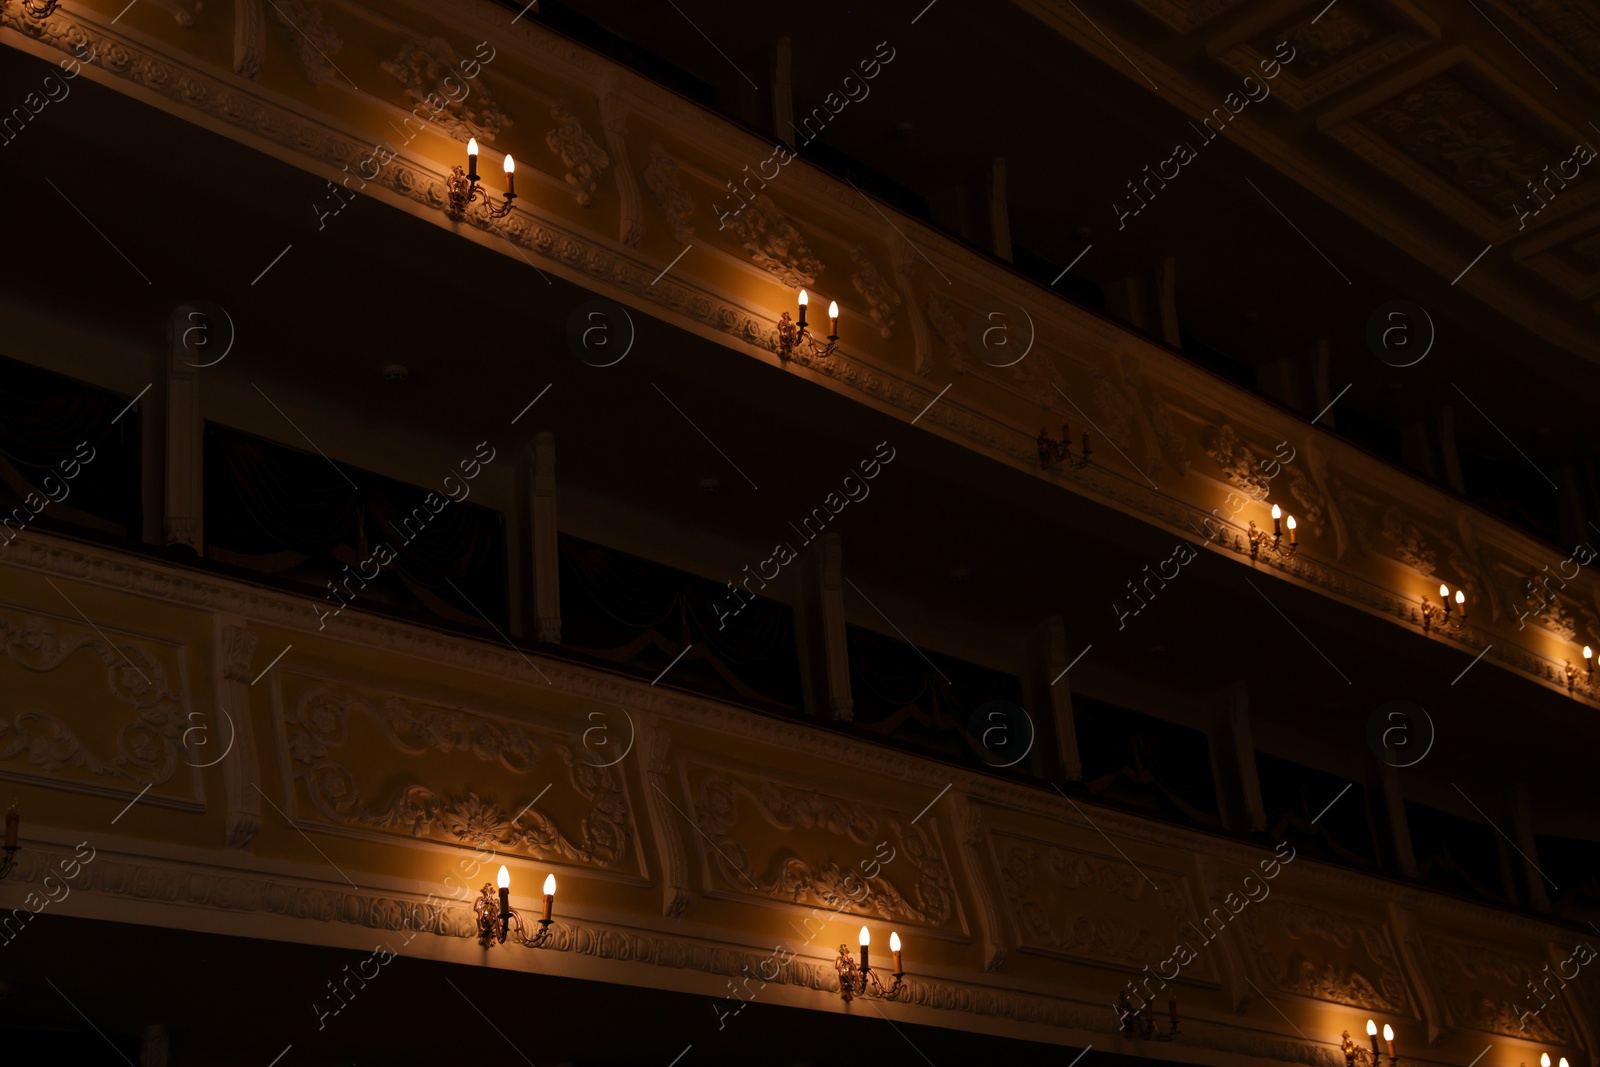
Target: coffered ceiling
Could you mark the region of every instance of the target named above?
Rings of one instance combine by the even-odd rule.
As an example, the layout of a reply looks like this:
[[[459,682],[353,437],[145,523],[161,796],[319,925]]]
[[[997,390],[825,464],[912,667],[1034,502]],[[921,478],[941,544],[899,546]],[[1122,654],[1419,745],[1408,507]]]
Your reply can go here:
[[[1399,0],[1350,0],[1249,4],[1234,0],[1135,0],[1131,3],[1017,0],[1018,6],[1144,88],[1150,83],[1185,111],[1199,117],[1220,106],[1281,40],[1294,50],[1271,88],[1285,106],[1254,109],[1251,123],[1230,127],[1230,135],[1251,153],[1431,269],[1573,352],[1600,358],[1595,330],[1600,282],[1600,177],[1574,148],[1599,144],[1596,70],[1600,68],[1600,13],[1570,0],[1521,0],[1414,4]]]

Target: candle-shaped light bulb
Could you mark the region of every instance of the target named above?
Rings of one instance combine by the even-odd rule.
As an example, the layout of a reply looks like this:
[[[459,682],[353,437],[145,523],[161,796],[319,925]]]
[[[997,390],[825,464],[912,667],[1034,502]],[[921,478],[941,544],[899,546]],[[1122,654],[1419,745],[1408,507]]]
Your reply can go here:
[[[798,299],[799,311],[798,323],[803,327],[806,323],[807,308],[809,301],[807,290],[801,289]]]
[[[1592,647],[1586,645],[1583,649],[1583,655],[1586,661],[1593,659],[1593,652]]]
[[[870,935],[867,927],[863,925],[859,931],[858,940],[861,952],[861,968],[864,972],[869,969],[869,951]]]
[[[830,338],[837,337],[838,331],[837,325],[839,316],[839,309],[836,301],[832,301],[829,306],[830,328]]]
[[[507,188],[506,197],[511,198],[515,196],[514,181],[514,176],[515,166],[513,157],[509,153],[505,158],[503,166]]]
[[[1392,1027],[1386,1023],[1383,1027],[1383,1036],[1388,1050],[1388,1054],[1393,1061],[1395,1055],[1393,1042],[1394,1034]]]
[[[1291,545],[1297,544],[1297,525],[1296,520],[1292,515],[1287,518],[1287,523]]]
[[[1561,1057],[1559,1061],[1559,1067],[1568,1067],[1568,1062],[1565,1057]]]
[[[890,948],[893,956],[894,966],[894,972],[897,974],[903,973],[902,954],[902,947],[897,932],[891,932],[890,943]]]
[[[1279,505],[1274,504],[1271,508],[1271,515],[1274,525],[1274,536],[1281,536],[1281,519],[1282,513]]]
[[[500,889],[508,889],[510,884],[510,878],[508,870],[505,865],[501,865],[498,872],[497,879],[497,884]]]
[[[1466,619],[1465,602],[1465,596],[1464,591],[1458,588],[1455,593],[1454,599],[1459,608],[1461,617]]]
[[[1378,1046],[1377,1029],[1376,1023],[1370,1018],[1366,1025],[1366,1029],[1371,1045],[1371,1050],[1373,1059],[1375,1062],[1379,1054]]]
[[[544,910],[543,919],[548,922],[552,919],[554,901],[556,890],[556,881],[554,875],[550,873],[546,879],[543,886],[544,898]]]
[[[469,138],[467,153],[469,162],[468,173],[469,179],[475,182],[478,178],[477,171],[477,165],[479,153],[479,149],[475,138]]]
[[[1547,1052],[1541,1054],[1541,1067],[1550,1067],[1551,1062],[1549,1054]]]
[[[18,830],[20,818],[19,801],[14,797],[7,810],[5,821],[5,847],[14,848],[18,846]]]
[[[1439,596],[1448,602],[1450,595],[1450,590],[1446,584],[1441,584],[1439,590]]]
[[[506,916],[510,914],[509,895],[510,878],[507,866],[501,865],[497,877],[498,891],[501,915]]]

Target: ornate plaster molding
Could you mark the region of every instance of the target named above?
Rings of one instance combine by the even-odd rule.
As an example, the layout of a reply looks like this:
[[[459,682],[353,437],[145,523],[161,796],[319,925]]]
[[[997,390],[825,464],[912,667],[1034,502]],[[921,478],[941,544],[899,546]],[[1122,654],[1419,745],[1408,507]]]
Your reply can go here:
[[[593,205],[601,174],[611,165],[611,156],[597,144],[587,132],[573,110],[571,101],[563,97],[551,106],[550,115],[557,125],[546,136],[546,144],[566,169],[565,180],[579,205],[586,207]]]
[[[148,787],[164,786],[178,778],[187,761],[182,756],[190,715],[180,647],[168,641],[137,637],[113,626],[98,628],[69,619],[0,604],[0,659],[32,673],[48,673],[95,661],[103,668],[105,684],[112,698],[131,714],[116,730],[114,752],[81,737],[62,709],[0,709],[10,718],[0,716],[0,765],[24,759],[28,769],[8,768],[9,775],[53,788],[100,796],[137,797]],[[154,800],[190,811],[205,810],[197,773],[192,775],[189,796],[159,794]],[[179,678],[169,681],[168,664],[150,646],[166,645]],[[59,774],[70,767],[89,775],[90,779]],[[99,786],[97,779],[109,780],[115,785]]]
[[[316,816],[298,819],[300,826],[344,831],[378,839],[398,835],[405,839],[435,839],[469,847],[617,871],[636,861],[634,816],[617,772],[581,757],[564,735],[549,728],[390,694],[372,694],[341,684],[314,684],[298,689],[291,703],[279,710],[280,758],[304,792]],[[468,752],[479,762],[509,772],[508,782],[530,777],[535,769],[556,760],[566,768],[565,791],[578,799],[587,812],[568,833],[536,803],[545,791],[519,781],[517,796],[493,797],[450,784],[429,784],[416,778],[416,762],[384,763],[384,788],[369,801],[364,795],[361,776],[343,761],[356,717],[363,733],[376,731],[399,757],[412,759],[454,752]],[[371,768],[372,753],[356,751],[349,754]],[[298,799],[288,805],[290,817],[297,817]],[[524,803],[522,793],[539,794]]]
[[[207,717],[205,744],[198,746],[197,762],[211,761],[214,748],[225,743],[228,747],[222,758],[228,810],[227,846],[249,851],[260,828],[260,805],[259,760],[250,705],[250,687],[257,676],[251,672],[251,663],[259,635],[245,627],[243,618],[218,616],[214,620],[216,677],[213,681],[221,719]]]

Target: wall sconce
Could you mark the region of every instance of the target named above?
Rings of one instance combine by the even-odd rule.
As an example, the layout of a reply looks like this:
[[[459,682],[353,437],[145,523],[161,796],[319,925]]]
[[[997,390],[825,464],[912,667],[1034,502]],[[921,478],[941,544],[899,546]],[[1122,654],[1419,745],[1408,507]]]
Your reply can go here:
[[[1373,1020],[1369,1019],[1366,1025],[1371,1047],[1370,1054],[1367,1049],[1357,1047],[1346,1029],[1342,1034],[1342,1047],[1347,1063],[1347,1067],[1379,1067],[1380,1061],[1377,1026]],[[1388,1051],[1391,1067],[1398,1064],[1394,1046],[1394,1033],[1389,1023],[1383,1026],[1383,1035]]]
[[[485,203],[489,203],[490,195],[479,187],[477,168],[479,150],[475,138],[470,138],[468,144],[468,170],[464,172],[460,166],[455,166],[445,180],[449,202],[446,213],[456,221],[464,220],[467,206],[481,196]],[[503,205],[496,207],[488,207],[487,212],[491,218],[502,218],[511,212],[516,195],[514,189],[514,159],[508,153],[503,163],[507,186]]]
[[[1169,1016],[1169,1031],[1165,1033],[1156,1032],[1156,1022],[1149,1012],[1152,1002],[1148,1001],[1135,1011],[1125,990],[1120,993],[1116,1007],[1119,1018],[1119,1031],[1141,1038],[1168,1041],[1175,1039],[1178,1030],[1179,1020],[1177,1001],[1175,997],[1169,998],[1168,1004]]]
[[[793,357],[795,350],[803,344],[813,356],[827,356],[833,352],[838,338],[839,309],[836,301],[829,303],[830,331],[826,345],[822,345],[808,331],[807,317],[808,295],[805,289],[801,289],[798,300],[798,321],[791,320],[787,312],[782,313],[777,326],[777,351],[781,359],[786,361]]]
[[[1452,614],[1451,593],[1447,585],[1441,584],[1439,594],[1442,604],[1443,619],[1438,623],[1440,630],[1454,633],[1460,631],[1461,621],[1466,619],[1465,596],[1463,590],[1457,589],[1454,594],[1454,600],[1460,611]],[[1440,613],[1441,609],[1424,596],[1422,605],[1423,625],[1425,633],[1432,629],[1434,617]]]
[[[15,867],[15,853],[19,851],[18,838],[20,815],[18,799],[13,798],[5,816],[4,858],[0,862],[0,879],[5,878]]]
[[[1591,646],[1586,645],[1583,648],[1584,668],[1582,683],[1586,689],[1592,689],[1594,685],[1593,672],[1593,650]],[[1578,672],[1569,660],[1565,665],[1565,672],[1569,694],[1574,692],[1578,683]]]
[[[1253,519],[1249,524],[1248,534],[1251,560],[1256,560],[1264,549],[1283,561],[1287,560],[1294,555],[1298,547],[1297,523],[1292,515],[1287,517],[1288,540],[1286,545],[1283,541],[1283,515],[1279,505],[1274,504],[1271,509],[1271,515],[1273,522],[1273,532],[1270,537],[1263,531],[1259,529]]]
[[[1049,437],[1045,429],[1041,428],[1037,442],[1041,468],[1048,470],[1053,462],[1064,461],[1073,469],[1081,469],[1089,464],[1092,453],[1087,432],[1082,433],[1081,455],[1072,455],[1068,424],[1062,423],[1062,439],[1057,441]]]
[[[544,885],[544,912],[536,934],[529,938],[523,918],[509,906],[510,877],[507,868],[503,864],[498,871],[498,901],[493,887],[486,883],[479,898],[474,904],[479,930],[479,944],[485,948],[491,948],[496,943],[505,943],[508,938],[527,947],[544,947],[549,939],[555,893],[555,879],[553,874],[547,876]]]
[[[903,989],[903,966],[901,944],[897,933],[891,931],[890,946],[894,963],[893,984],[886,988],[881,983],[876,972],[869,966],[869,948],[870,936],[867,926],[862,926],[858,937],[862,960],[858,967],[848,951],[848,946],[841,944],[836,966],[839,975],[841,996],[847,1002],[856,997],[869,997],[888,1000],[896,1000]]]

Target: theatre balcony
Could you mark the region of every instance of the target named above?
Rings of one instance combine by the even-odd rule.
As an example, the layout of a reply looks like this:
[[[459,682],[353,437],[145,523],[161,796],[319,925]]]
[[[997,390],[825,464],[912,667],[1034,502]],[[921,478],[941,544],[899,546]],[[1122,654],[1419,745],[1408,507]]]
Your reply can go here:
[[[517,1063],[977,1062],[1230,1067],[1600,1067],[1600,830],[1593,763],[1600,732],[1597,446],[1600,195],[1588,118],[1600,112],[1600,25],[1574,8],[1531,0],[1245,4],[1234,0],[779,5],[461,0],[9,0],[0,4],[0,187],[7,197],[0,316],[0,1035],[19,1062],[242,1065]]]

